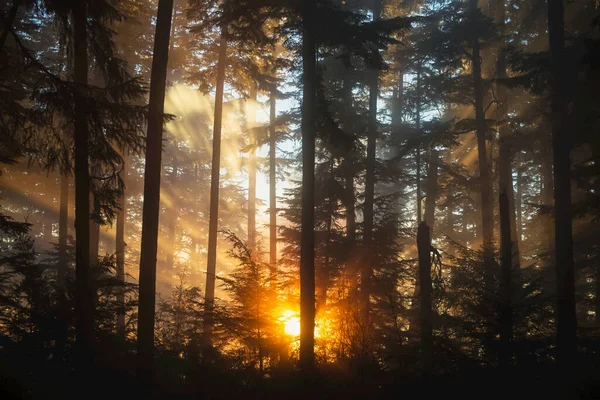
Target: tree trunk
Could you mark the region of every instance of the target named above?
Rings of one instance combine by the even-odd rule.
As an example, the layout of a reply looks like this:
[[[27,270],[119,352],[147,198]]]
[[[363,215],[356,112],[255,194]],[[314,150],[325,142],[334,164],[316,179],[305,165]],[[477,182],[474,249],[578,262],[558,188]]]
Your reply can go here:
[[[417,221],[417,225],[422,221],[422,202],[421,179],[421,146],[419,142],[417,145],[415,157],[416,167],[416,189]],[[421,96],[420,92],[421,74],[421,66],[420,62],[417,66],[416,83],[416,129],[418,137],[417,139],[420,143],[421,137]]]
[[[58,255],[58,266],[57,279],[58,287],[62,290],[64,290],[65,280],[68,270],[67,251],[67,242],[68,236],[67,232],[68,226],[68,214],[69,182],[69,176],[65,173],[60,173],[60,198],[59,221]]]
[[[2,33],[0,36],[0,53],[3,49],[9,32],[12,28],[15,20],[18,9],[20,7],[22,0],[13,0],[13,3],[9,11],[8,11],[6,19],[0,19],[3,26]]]
[[[215,103],[213,133],[212,169],[211,174],[210,205],[209,230],[207,262],[207,271],[205,291],[204,324],[204,355],[206,360],[210,355],[212,347],[213,314],[216,273],[217,239],[220,174],[220,160],[224,87],[225,75],[225,69],[227,61],[226,56],[226,51],[227,41],[225,35],[225,27],[221,27],[221,34],[219,46]]]
[[[177,188],[176,186],[178,178],[178,164],[177,160],[178,154],[178,143],[176,139],[174,142],[174,151],[172,163],[172,168],[173,168],[170,179],[171,193],[171,203],[169,206],[168,213],[169,217],[167,225],[169,244],[166,250],[167,253],[166,258],[166,268],[173,271],[174,265],[174,256],[176,249],[176,229],[178,214],[178,201]]]
[[[84,98],[82,92],[83,88],[88,82],[87,25],[87,8],[85,2],[80,2],[73,7],[72,15],[73,21],[73,43],[74,51],[73,55],[74,81],[79,86],[75,98],[74,141],[75,157],[75,193],[76,263],[76,300],[75,305],[76,327],[76,342],[84,369],[94,361],[92,352],[94,339],[93,312],[93,302],[91,296],[89,277],[90,263],[90,211],[89,204],[90,182],[88,151],[88,128]]]
[[[93,267],[98,263],[99,250],[100,230],[100,224],[93,220],[90,220],[90,252],[89,256],[90,262],[90,266]],[[90,205],[90,209],[92,213],[96,211],[97,205],[93,193],[90,193],[89,196]]]
[[[271,271],[273,275],[276,273],[277,265],[277,209],[276,186],[276,175],[277,161],[276,156],[277,146],[277,141],[275,124],[276,118],[276,92],[272,91],[270,98],[270,123],[269,160],[269,172],[270,198],[269,202],[270,212],[270,261]]]
[[[369,113],[366,166],[365,187],[364,214],[364,250],[364,257],[361,274],[361,299],[362,317],[364,326],[367,331],[369,330],[370,300],[372,265],[374,258],[373,249],[374,201],[376,154],[377,130],[377,102],[379,90],[378,84],[379,74],[377,70],[371,70],[370,75],[369,102]],[[375,0],[372,9],[374,22],[379,20],[381,12],[381,0]]]
[[[497,109],[497,117],[499,121],[499,155],[498,159],[499,177],[499,192],[506,194],[508,201],[508,219],[510,226],[511,241],[510,245],[512,252],[511,256],[513,267],[517,271],[520,267],[519,240],[517,230],[515,206],[515,195],[513,187],[513,171],[512,167],[513,153],[510,143],[510,130],[508,125],[507,104],[508,98],[505,87],[501,83],[496,86],[496,91],[498,100]],[[506,51],[503,44],[502,42],[497,52],[496,71],[498,79],[507,79],[506,56]],[[496,0],[496,20],[500,30],[501,34],[505,34],[505,9],[504,0]]]
[[[557,294],[556,332],[557,336],[557,352],[558,362],[564,367],[568,367],[576,354],[577,338],[577,325],[575,307],[575,290],[572,227],[570,156],[571,147],[567,129],[568,119],[568,104],[565,84],[564,49],[564,5],[562,0],[548,0],[548,23],[552,79],[551,84],[551,108],[554,178],[555,220],[555,255]]]
[[[435,210],[438,190],[437,186],[438,182],[438,166],[439,158],[437,150],[432,148],[429,153],[427,177],[427,185],[426,194],[424,219],[430,230],[430,235],[434,230],[434,224]]]
[[[551,138],[546,138],[549,140],[544,140],[541,145],[542,157],[541,171],[542,175],[542,181],[543,185],[541,193],[541,199],[544,206],[549,210],[554,208],[554,185],[553,168],[552,145]],[[541,216],[545,233],[546,244],[545,248],[548,253],[548,260],[551,267],[553,268],[555,264],[554,257],[555,259],[555,233],[554,220],[550,213],[546,213]]]
[[[522,197],[522,177],[523,169],[518,167],[517,172],[516,190],[515,197],[515,207],[517,214],[517,226],[516,230],[517,234],[517,240],[521,242],[523,235],[522,231],[523,227],[523,217],[522,206],[523,202]]]
[[[419,264],[419,276],[420,284],[419,299],[420,333],[422,357],[423,366],[425,371],[429,371],[431,367],[432,357],[432,290],[431,267],[431,237],[429,228],[424,220],[418,225],[417,241]]]
[[[120,197],[119,209],[117,213],[116,226],[116,277],[121,284],[125,284],[125,258],[126,254],[125,245],[125,237],[126,209],[127,205],[126,198],[126,188],[125,186]],[[125,315],[124,310],[125,302],[124,287],[117,296],[117,303],[121,309],[117,314],[117,334],[123,339],[125,339]],[[126,186],[127,176],[127,163],[124,166],[122,178]]]
[[[146,142],[146,155],[141,249],[140,257],[139,292],[138,325],[138,355],[137,374],[140,382],[148,387],[152,385],[153,369],[153,357],[156,279],[156,265],[159,218],[161,165],[162,151],[162,137],[164,117],[164,105],[170,34],[170,29],[173,6],[173,0],[159,0],[151,75],[148,124]]]
[[[256,128],[256,112],[255,105],[257,101],[257,93],[256,84],[254,84],[250,94],[251,107],[250,108],[250,113],[247,117],[249,132],[249,141],[248,172],[249,178],[248,201],[248,248],[253,252],[255,251],[256,243],[256,194],[257,172],[257,166],[256,151],[257,144],[255,128]]]
[[[474,103],[476,118],[476,135],[478,148],[480,193],[481,195],[482,230],[484,255],[484,271],[486,275],[485,279],[488,285],[491,281],[490,275],[493,262],[493,215],[492,192],[492,183],[490,178],[486,143],[487,129],[487,124],[485,118],[485,112],[483,104],[483,85],[481,69],[480,45],[479,40],[476,36],[472,40],[472,74],[474,94]],[[477,11],[477,0],[470,0],[470,6],[472,14]]]
[[[302,48],[303,70],[302,139],[302,158],[303,162],[302,177],[302,201],[301,233],[300,254],[300,290],[301,324],[299,366],[306,374],[314,370],[315,365],[314,350],[315,300],[314,230],[315,212],[315,156],[317,84],[316,55],[316,44],[314,18],[317,11],[317,4],[315,0],[305,0],[303,10],[303,39]]]
[[[513,253],[512,249],[513,241],[511,235],[511,224],[510,201],[504,189],[499,198],[500,214],[501,246],[501,279],[500,284],[501,296],[500,319],[499,336],[500,334],[500,349],[498,361],[499,367],[502,369],[510,368],[512,361],[512,346],[511,344],[513,335],[512,298],[512,276],[515,269],[513,261]]]

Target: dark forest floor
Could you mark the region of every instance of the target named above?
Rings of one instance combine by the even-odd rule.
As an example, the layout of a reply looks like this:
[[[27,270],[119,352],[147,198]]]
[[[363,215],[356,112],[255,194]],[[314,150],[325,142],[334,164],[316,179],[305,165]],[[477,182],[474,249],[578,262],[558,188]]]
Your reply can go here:
[[[322,370],[310,379],[292,371],[276,374],[266,378],[258,379],[250,373],[226,373],[209,368],[197,369],[186,379],[173,380],[168,375],[174,371],[163,371],[164,375],[157,378],[153,385],[141,387],[136,382],[134,374],[123,371],[122,366],[112,366],[90,369],[86,374],[78,374],[61,364],[54,363],[34,363],[26,355],[20,360],[0,359],[0,399],[100,399],[104,400],[153,398],[158,399],[276,399],[280,400],[337,399],[499,399],[507,400],[526,399],[600,399],[600,368],[591,363],[582,363],[562,373],[551,367],[516,369],[505,375],[496,370],[473,370],[460,373],[434,376],[427,378],[414,376],[409,373],[379,372],[367,377],[351,377],[334,370]]]

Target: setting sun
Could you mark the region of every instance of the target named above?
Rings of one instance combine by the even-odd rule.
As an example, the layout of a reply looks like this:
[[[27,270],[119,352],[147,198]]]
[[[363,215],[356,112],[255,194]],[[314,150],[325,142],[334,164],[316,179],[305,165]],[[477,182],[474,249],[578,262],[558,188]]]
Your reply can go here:
[[[281,319],[284,324],[284,331],[287,335],[294,336],[300,336],[300,320],[298,314],[290,310],[284,312]]]

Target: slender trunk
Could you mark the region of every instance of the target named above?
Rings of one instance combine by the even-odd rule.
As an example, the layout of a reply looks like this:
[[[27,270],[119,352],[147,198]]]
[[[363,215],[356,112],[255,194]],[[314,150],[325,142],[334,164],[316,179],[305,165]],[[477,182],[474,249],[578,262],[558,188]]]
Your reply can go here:
[[[334,217],[334,201],[333,194],[331,189],[335,183],[334,172],[334,159],[331,157],[329,164],[329,172],[330,180],[328,185],[324,190],[328,191],[327,197],[326,230],[323,249],[324,253],[324,262],[317,281],[317,293],[316,308],[318,314],[326,305],[327,293],[330,282],[330,264],[331,260],[330,255],[332,224]]]
[[[498,159],[499,177],[499,192],[506,194],[508,201],[508,216],[511,238],[510,246],[513,253],[511,257],[513,266],[517,271],[520,267],[519,241],[517,230],[515,204],[515,195],[513,187],[513,171],[512,167],[513,153],[510,143],[510,130],[508,124],[507,106],[508,97],[506,92],[506,88],[501,84],[497,84],[496,91],[498,100],[497,111],[497,117],[499,121],[499,155]],[[503,42],[497,53],[496,67],[497,79],[507,79],[506,52]],[[505,28],[505,7],[504,0],[496,0],[496,18],[501,34],[504,34]]]
[[[178,164],[177,160],[178,154],[178,143],[176,139],[174,142],[174,151],[172,163],[172,171],[170,179],[171,192],[172,194],[168,212],[169,217],[168,222],[168,230],[169,244],[167,248],[166,263],[167,269],[172,270],[174,267],[174,256],[176,249],[176,229],[178,214],[178,201],[177,188],[176,186],[178,178]]]
[[[431,234],[434,230],[434,219],[437,196],[438,170],[438,162],[439,158],[438,153],[435,149],[430,149],[429,156],[427,178],[427,183],[424,220],[429,228]]]
[[[99,251],[100,229],[100,224],[93,220],[90,220],[90,252],[89,256],[90,260],[90,266],[93,268],[98,262]],[[92,192],[89,196],[90,206],[90,210],[94,213],[97,208],[97,203]]]
[[[250,115],[248,115],[249,141],[250,146],[248,160],[249,189],[248,190],[248,247],[251,251],[255,251],[256,241],[256,193],[257,171],[256,146],[257,146],[255,127],[256,129],[256,114],[255,105],[257,101],[257,93],[256,84],[254,84],[250,96],[251,105],[250,108]]]
[[[60,173],[60,198],[59,221],[58,255],[58,267],[57,280],[58,286],[61,290],[64,289],[66,275],[68,270],[67,251],[67,240],[68,236],[67,233],[68,217],[69,179],[67,173]]]
[[[116,227],[116,276],[118,281],[123,285],[125,282],[125,236],[126,210],[127,205],[126,200],[126,188],[125,186],[119,200],[120,200],[119,208],[117,212]],[[120,308],[117,314],[117,334],[123,339],[125,339],[125,314],[124,309],[125,303],[124,286],[117,296],[117,303]],[[127,179],[127,165],[124,166],[123,173],[123,180],[126,185]]]
[[[369,113],[366,166],[364,212],[363,210],[364,219],[363,223],[364,227],[364,259],[361,274],[361,303],[363,323],[366,330],[367,337],[369,336],[370,294],[371,289],[372,267],[374,259],[373,238],[374,216],[375,169],[376,163],[377,121],[377,102],[379,90],[378,83],[380,73],[376,70],[371,70],[370,75],[369,102]],[[379,20],[381,12],[381,0],[375,0],[372,9],[374,21]]]
[[[472,74],[474,94],[474,103],[476,118],[476,133],[478,149],[479,169],[480,176],[479,177],[481,197],[482,233],[482,241],[484,252],[484,270],[486,275],[485,280],[489,285],[491,281],[490,272],[493,262],[493,251],[492,247],[493,239],[493,216],[492,193],[492,183],[490,179],[486,137],[487,135],[487,125],[483,103],[483,84],[481,66],[480,46],[479,39],[475,36],[472,40]],[[470,0],[471,12],[474,13],[477,11],[477,0]]]
[[[401,124],[403,119],[402,116],[403,99],[404,93],[403,87],[404,77],[404,70],[400,69],[397,76],[397,83],[393,90],[393,101],[391,121],[392,127],[397,128]]]
[[[432,357],[432,290],[431,267],[431,237],[429,228],[424,220],[418,225],[417,241],[419,264],[419,279],[421,284],[419,294],[420,337],[421,341],[422,360],[425,371],[429,371],[431,367]]]
[[[299,366],[306,373],[313,371],[315,366],[314,348],[315,302],[314,228],[315,214],[315,147],[317,110],[316,106],[317,84],[316,55],[317,50],[314,21],[317,5],[316,0],[305,0],[303,10],[303,41],[302,45],[303,75],[302,132],[302,158],[303,162],[302,177],[302,206],[301,229],[300,258],[300,302],[301,324]]]
[[[553,168],[552,145],[551,138],[546,138],[548,139],[543,141],[541,146],[542,154],[542,162],[541,166],[542,182],[541,199],[544,206],[549,210],[554,208],[554,193]],[[554,267],[555,263],[555,256],[554,252],[555,246],[555,233],[554,220],[549,212],[542,215],[543,228],[545,232],[546,245],[545,248],[548,254],[548,261],[551,267]]]
[[[74,137],[75,159],[75,198],[76,258],[76,301],[75,305],[76,323],[76,342],[83,366],[93,363],[93,356],[92,352],[94,339],[93,312],[93,302],[91,297],[89,277],[90,263],[90,211],[89,204],[90,182],[88,151],[88,128],[86,116],[85,102],[82,92],[84,87],[88,82],[87,27],[87,11],[86,4],[82,2],[74,6],[72,15],[73,19],[74,75],[75,82],[78,86],[75,101]]]
[[[499,337],[500,335],[500,349],[498,363],[501,369],[511,368],[512,360],[512,352],[511,345],[513,334],[512,299],[512,279],[513,271],[515,267],[513,263],[513,253],[512,249],[513,241],[511,235],[511,224],[510,201],[504,189],[500,194],[499,201],[501,240],[501,279],[500,283],[501,297]]]
[[[517,214],[517,221],[516,226],[517,240],[520,241],[522,240],[522,230],[523,224],[522,217],[522,205],[523,201],[522,200],[522,175],[523,171],[522,168],[518,168],[517,171],[516,192],[515,195],[515,207]]]
[[[164,105],[170,34],[170,29],[173,6],[173,0],[159,0],[150,86],[148,124],[146,142],[146,159],[144,181],[144,194],[139,284],[138,331],[138,341],[137,345],[138,353],[137,375],[140,382],[150,387],[152,383],[154,367],[153,353],[155,308],[156,272],[156,264],[158,237],[160,197],[160,187],[162,148],[162,137],[164,117]]]
[[[417,214],[417,225],[422,221],[422,208],[421,173],[421,147],[419,142],[417,145],[415,158],[416,166],[416,192]],[[421,138],[421,96],[420,92],[421,72],[421,66],[420,62],[417,66],[416,87],[416,127],[418,138],[416,139],[420,142]]]
[[[555,222],[555,253],[557,296],[556,330],[557,338],[557,355],[559,364],[566,368],[572,362],[576,353],[577,339],[577,325],[575,307],[575,290],[572,227],[570,155],[570,142],[567,129],[568,117],[568,105],[565,82],[564,27],[564,5],[562,0],[548,0],[548,23],[552,79],[551,84],[551,108],[554,176]]]
[[[220,161],[223,105],[226,58],[226,51],[227,41],[225,37],[225,28],[222,26],[219,48],[216,89],[213,134],[212,166],[211,175],[210,204],[209,230],[207,263],[207,271],[205,291],[204,324],[204,338],[205,342],[204,351],[204,355],[208,357],[212,347],[213,315],[214,299],[216,275],[216,264],[218,217],[220,174]]]
[[[2,22],[3,27],[1,36],[0,37],[0,52],[2,52],[8,36],[9,31],[12,29],[17,12],[21,4],[22,0],[14,0],[12,5],[8,13],[6,18]]]
[[[348,278],[348,284],[351,291],[356,290],[358,276],[356,254],[356,229],[355,188],[354,181],[353,152],[349,151],[345,155],[343,163],[344,179],[344,194],[346,229],[346,236],[348,245],[346,274]],[[351,121],[353,110],[352,85],[346,72],[343,79],[342,95],[345,113],[344,115],[343,128],[346,134],[352,134],[353,127]]]
[[[270,261],[271,271],[273,275],[276,273],[277,265],[277,209],[276,186],[276,175],[277,161],[276,156],[277,146],[276,148],[277,141],[275,124],[276,118],[276,92],[272,91],[270,98],[270,123],[269,160],[269,172],[270,198],[269,202],[270,210]]]
[[[453,211],[454,203],[454,198],[452,194],[448,192],[446,202],[447,205],[446,210],[446,234],[451,235],[454,233],[454,224],[455,224]]]

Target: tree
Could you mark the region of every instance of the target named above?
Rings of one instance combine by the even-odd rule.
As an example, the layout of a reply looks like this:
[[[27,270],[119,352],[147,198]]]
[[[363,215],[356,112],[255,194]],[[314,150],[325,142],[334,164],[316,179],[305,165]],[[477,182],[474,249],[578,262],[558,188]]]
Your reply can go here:
[[[300,305],[301,309],[300,360],[300,366],[308,374],[314,367],[315,288],[314,240],[315,176],[315,155],[317,86],[315,25],[314,20],[315,16],[318,11],[316,1],[310,0],[305,2],[302,11],[302,54],[303,78],[302,131],[302,211],[300,257]]]
[[[148,129],[146,143],[146,161],[144,183],[144,196],[141,255],[140,260],[140,288],[138,318],[138,359],[137,370],[138,378],[144,383],[148,385],[152,382],[155,308],[156,266],[160,189],[160,180],[162,149],[162,134],[164,119],[164,103],[166,84],[170,30],[173,6],[173,0],[160,0],[158,9],[152,69],[150,92]]]
[[[550,49],[551,71],[551,107],[554,183],[555,251],[555,260],[557,292],[556,327],[557,353],[558,361],[564,368],[571,363],[575,355],[577,343],[577,322],[575,312],[575,287],[573,253],[572,220],[571,198],[570,145],[568,127],[568,102],[564,79],[565,66],[564,51],[564,9],[563,2],[559,0],[548,0],[548,26]]]

